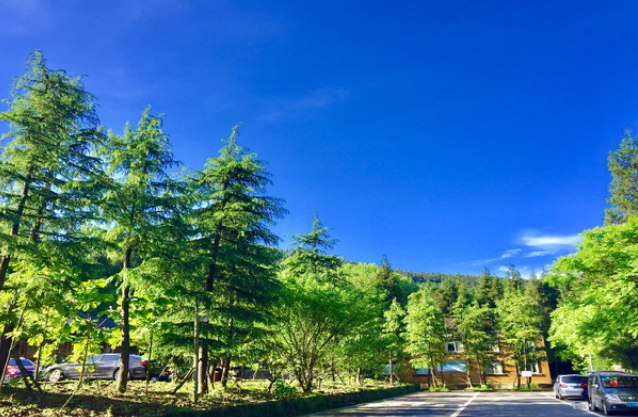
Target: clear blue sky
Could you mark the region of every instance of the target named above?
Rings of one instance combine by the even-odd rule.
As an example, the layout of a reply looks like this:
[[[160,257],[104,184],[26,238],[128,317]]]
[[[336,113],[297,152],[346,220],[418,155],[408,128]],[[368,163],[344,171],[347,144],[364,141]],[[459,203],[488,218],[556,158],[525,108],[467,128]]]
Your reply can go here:
[[[119,133],[126,121],[136,122],[147,103],[165,116],[165,130],[170,136],[177,159],[199,169],[207,158],[215,155],[234,124],[242,122],[240,142],[268,162],[275,183],[269,194],[285,199],[289,213],[275,228],[286,244],[290,235],[309,231],[314,210],[339,242],[333,253],[356,262],[378,263],[385,253],[393,267],[413,271],[480,274],[484,265],[497,274],[511,262],[526,274],[548,266],[558,256],[573,251],[577,233],[601,224],[610,177],[606,168],[607,153],[618,146],[624,128],[638,129],[638,2],[632,1],[323,1],[59,1],[3,0],[0,4],[0,97],[7,98],[13,77],[24,73],[24,58],[34,49],[42,50],[51,68],[62,68],[74,75],[86,74],[85,87],[99,99],[101,124]]]

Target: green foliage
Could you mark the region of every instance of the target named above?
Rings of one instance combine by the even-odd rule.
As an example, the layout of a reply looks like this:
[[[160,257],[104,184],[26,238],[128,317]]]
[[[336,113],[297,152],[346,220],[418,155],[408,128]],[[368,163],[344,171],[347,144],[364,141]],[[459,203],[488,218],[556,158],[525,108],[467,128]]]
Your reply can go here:
[[[508,357],[515,362],[519,369],[531,369],[531,364],[544,356],[544,352],[537,347],[536,343],[542,335],[541,325],[542,323],[541,308],[539,304],[525,295],[514,290],[509,290],[505,295],[497,304],[497,310],[499,329],[508,348]]]
[[[297,389],[295,387],[288,384],[283,380],[278,380],[275,385],[274,392],[277,399],[290,399],[296,397],[298,393]]]
[[[624,137],[618,149],[609,153],[608,160],[608,168],[613,177],[609,187],[609,197],[607,201],[611,206],[605,210],[605,225],[624,223],[631,217],[638,213],[638,137],[632,137],[630,131],[625,131]]]
[[[0,121],[9,124],[9,130],[2,135],[2,156],[0,160],[0,266],[1,321],[4,331],[0,342],[0,363],[4,364],[12,342],[9,338],[29,337],[28,331],[36,331],[29,321],[29,313],[43,301],[60,306],[62,289],[67,287],[75,280],[67,279],[87,264],[85,258],[95,241],[88,225],[96,216],[90,204],[102,194],[104,179],[100,160],[92,154],[103,138],[94,109],[95,105],[93,97],[85,91],[80,79],[68,76],[63,70],[49,70],[41,53],[37,50],[27,58],[25,75],[16,79],[7,111],[0,113]],[[4,373],[4,365],[0,371],[0,378]],[[23,312],[16,315],[16,307]],[[20,320],[26,316],[26,324]]]
[[[441,363],[442,357],[445,353],[444,348],[446,338],[445,323],[443,313],[432,297],[430,290],[424,287],[409,296],[407,308],[407,313],[404,319],[406,329],[404,335],[406,341],[405,350],[413,357],[409,360],[415,368],[422,367],[428,367],[433,369]]]
[[[499,279],[495,276],[491,274],[487,268],[484,268],[483,274],[480,276],[478,285],[475,291],[475,298],[481,306],[486,305],[495,309],[497,300],[501,298],[502,294],[502,290]]]
[[[551,336],[550,340],[566,347],[576,356],[586,360],[590,357],[613,360],[629,369],[638,369],[638,365],[632,358],[636,357],[638,329],[638,297],[635,290],[636,286],[638,245],[638,219],[630,217],[626,222],[593,229],[582,234],[582,241],[576,254],[560,258],[554,265],[546,281],[559,288],[561,295],[560,305],[552,314]]]

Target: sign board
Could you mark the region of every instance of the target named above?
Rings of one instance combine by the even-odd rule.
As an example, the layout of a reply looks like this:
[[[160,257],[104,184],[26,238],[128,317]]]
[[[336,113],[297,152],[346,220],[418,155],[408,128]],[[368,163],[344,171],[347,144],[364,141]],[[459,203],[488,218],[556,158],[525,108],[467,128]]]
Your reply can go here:
[[[532,377],[533,373],[532,371],[521,371],[521,377]]]

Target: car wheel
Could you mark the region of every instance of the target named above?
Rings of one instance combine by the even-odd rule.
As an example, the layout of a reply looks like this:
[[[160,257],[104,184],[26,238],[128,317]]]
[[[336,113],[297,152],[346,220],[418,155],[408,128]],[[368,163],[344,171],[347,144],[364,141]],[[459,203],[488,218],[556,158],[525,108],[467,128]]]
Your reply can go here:
[[[120,370],[118,369],[117,368],[113,375],[113,380],[118,381],[120,373]],[[129,370],[128,375],[128,379],[129,381],[132,380],[132,374]]]
[[[63,372],[59,369],[54,369],[49,375],[48,380],[51,382],[55,383],[64,379],[65,377]]]

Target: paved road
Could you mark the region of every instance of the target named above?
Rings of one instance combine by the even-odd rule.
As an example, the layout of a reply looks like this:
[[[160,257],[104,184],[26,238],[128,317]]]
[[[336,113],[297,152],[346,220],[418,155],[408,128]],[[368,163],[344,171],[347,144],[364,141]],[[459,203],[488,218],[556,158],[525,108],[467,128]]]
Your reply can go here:
[[[560,401],[555,399],[552,392],[482,392],[478,393],[464,392],[455,392],[439,393],[422,392],[379,402],[365,404],[355,407],[319,414],[324,417],[372,417],[376,416],[395,417],[421,417],[425,416],[440,417],[533,417],[556,416],[562,417],[600,415],[589,411],[586,402],[580,401]]]

